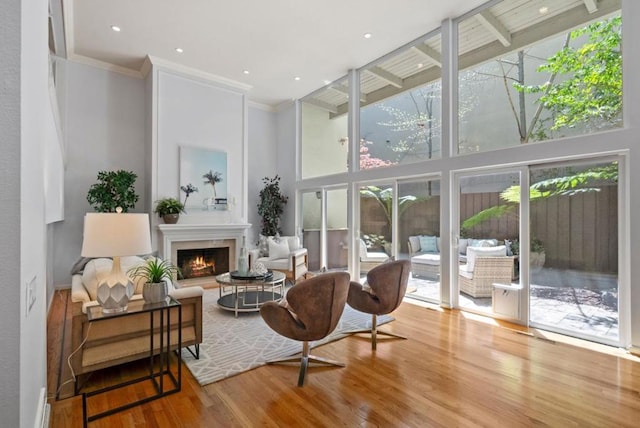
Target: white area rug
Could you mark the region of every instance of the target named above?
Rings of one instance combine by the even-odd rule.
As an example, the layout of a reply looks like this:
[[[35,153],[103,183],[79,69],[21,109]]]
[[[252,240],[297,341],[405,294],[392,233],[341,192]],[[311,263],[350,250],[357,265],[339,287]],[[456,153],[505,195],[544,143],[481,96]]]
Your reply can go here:
[[[196,360],[188,351],[182,350],[182,358],[200,385],[205,385],[246,371],[264,365],[269,361],[301,353],[302,343],[283,337],[269,328],[258,313],[239,313],[238,318],[231,312],[220,309],[216,303],[219,296],[217,288],[204,291],[203,302],[203,342],[200,346],[200,359]],[[340,339],[349,335],[340,332],[371,327],[371,315],[358,312],[347,305],[336,330],[323,340],[310,343],[312,347]],[[393,321],[392,316],[378,316],[378,325]]]

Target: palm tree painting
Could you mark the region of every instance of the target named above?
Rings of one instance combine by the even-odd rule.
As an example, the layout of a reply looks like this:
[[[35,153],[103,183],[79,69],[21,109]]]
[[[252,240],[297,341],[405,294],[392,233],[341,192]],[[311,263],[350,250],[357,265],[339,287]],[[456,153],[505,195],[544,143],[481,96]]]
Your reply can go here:
[[[186,209],[207,211],[216,210],[229,210],[227,202],[228,194],[227,184],[229,184],[226,152],[195,147],[180,146],[180,169],[179,186],[184,186],[192,182],[198,189],[198,193],[190,196],[198,195],[199,197],[189,197],[185,204]],[[178,193],[182,190],[178,187]]]
[[[213,172],[211,169],[210,171],[201,177],[205,179],[204,184],[209,184],[213,187],[214,197],[215,199],[217,196],[216,187],[216,183],[218,183],[222,181],[222,174],[219,172]]]

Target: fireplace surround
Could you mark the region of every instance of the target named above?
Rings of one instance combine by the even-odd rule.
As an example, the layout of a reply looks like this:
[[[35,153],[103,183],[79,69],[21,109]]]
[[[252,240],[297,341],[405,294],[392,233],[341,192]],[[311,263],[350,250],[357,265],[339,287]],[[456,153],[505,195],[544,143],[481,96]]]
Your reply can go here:
[[[192,250],[228,248],[228,270],[237,270],[237,263],[244,233],[251,225],[245,224],[158,224],[159,235],[158,246],[159,254],[165,259],[171,260],[174,265],[179,266],[178,255],[178,250]],[[180,283],[184,285],[198,285],[211,282],[211,275],[181,280]]]

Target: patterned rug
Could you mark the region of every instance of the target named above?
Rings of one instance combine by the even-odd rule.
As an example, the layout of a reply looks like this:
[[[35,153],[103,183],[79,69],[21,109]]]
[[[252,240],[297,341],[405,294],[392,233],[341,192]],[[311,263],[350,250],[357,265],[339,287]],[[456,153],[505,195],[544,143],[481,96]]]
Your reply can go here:
[[[233,312],[223,310],[218,307],[216,302],[219,296],[217,288],[204,291],[203,302],[203,342],[200,346],[200,359],[196,360],[188,351],[183,350],[181,357],[200,385],[205,385],[252,369],[264,365],[269,361],[301,353],[302,343],[281,336],[269,328],[258,313],[239,313],[236,319]],[[336,330],[323,340],[310,343],[312,347],[340,339],[349,335],[340,332],[371,327],[371,315],[358,312],[347,305]],[[388,323],[394,319],[390,316],[378,316],[378,325]]]

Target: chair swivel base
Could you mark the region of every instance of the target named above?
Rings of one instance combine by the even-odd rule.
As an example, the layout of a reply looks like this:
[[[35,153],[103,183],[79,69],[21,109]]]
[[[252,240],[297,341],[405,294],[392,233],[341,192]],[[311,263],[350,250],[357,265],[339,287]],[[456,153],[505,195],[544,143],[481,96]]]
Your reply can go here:
[[[337,361],[312,355],[309,354],[309,343],[305,341],[303,344],[303,350],[302,355],[269,361],[267,364],[283,364],[295,362],[300,362],[300,370],[298,382],[299,387],[303,386],[305,379],[308,366],[313,363],[331,366],[345,367],[345,364]]]
[[[371,335],[372,350],[376,350],[377,346],[377,336],[379,335],[388,336],[392,338],[401,339],[407,339],[407,337],[399,334],[378,330],[377,323],[377,317],[374,313],[372,316],[372,325],[371,329],[366,329],[347,331],[342,332],[348,334],[358,334],[367,333]]]

